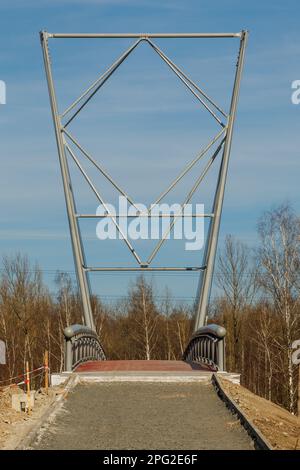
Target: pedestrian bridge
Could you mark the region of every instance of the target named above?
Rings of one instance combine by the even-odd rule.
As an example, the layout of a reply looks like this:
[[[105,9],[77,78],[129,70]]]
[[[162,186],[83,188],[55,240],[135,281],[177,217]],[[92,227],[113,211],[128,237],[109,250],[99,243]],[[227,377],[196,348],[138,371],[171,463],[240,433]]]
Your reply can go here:
[[[73,325],[68,327],[64,330],[65,342],[65,369],[68,373],[74,370],[79,371],[103,372],[109,370],[146,370],[169,371],[173,370],[182,371],[206,370],[215,371],[225,369],[224,339],[226,334],[225,328],[212,324],[200,328],[192,335],[182,357],[182,361],[106,361],[107,357],[98,337],[94,329],[81,325]]]
[[[192,335],[181,360],[109,360],[94,330],[80,325],[74,325],[65,329],[66,370],[61,374],[52,374],[52,385],[68,380],[67,393],[62,407],[51,421],[51,426],[46,426],[36,441],[31,444],[31,448],[52,450],[61,449],[162,449],[187,450],[191,449],[250,450],[257,446],[257,440],[253,436],[253,430],[248,434],[237,418],[230,411],[220,399],[220,383],[215,375],[224,375],[232,381],[240,380],[238,376],[224,372],[224,340],[226,332],[224,328],[213,324],[201,328]]]
[[[217,397],[210,381],[211,375],[225,370],[225,329],[217,324],[206,325],[207,310],[212,281],[233,132],[248,33],[244,30],[237,33],[182,33],[178,34],[144,33],[113,34],[53,33],[41,31],[41,41],[61,171],[74,258],[80,295],[82,301],[84,325],[71,325],[64,330],[65,342],[65,373],[56,376],[57,381],[70,376],[78,381],[65,406],[66,413],[59,416],[54,431],[38,444],[37,448],[62,449],[84,448],[120,449],[251,449],[251,442],[241,427],[230,426],[237,423]],[[152,208],[164,199],[191,169],[196,170],[196,162],[209,155],[208,159],[181,205],[181,211],[172,218],[166,231],[148,257],[141,256],[120,228],[119,221],[125,214],[112,215],[98,187],[81,163],[81,157],[88,161],[127,201],[133,207],[138,208],[126,192],[103,168],[101,164],[80,144],[68,127],[83,109],[130,54],[142,44],[148,46],[156,53],[194,97],[216,123],[218,131],[148,208],[144,214],[139,211],[132,217],[153,216]],[[196,302],[195,329],[179,361],[110,361],[95,329],[89,280],[90,272],[135,272],[198,272],[200,276]],[[135,42],[63,112],[59,112],[51,65],[49,40],[72,39],[118,39],[135,38]],[[237,58],[229,110],[225,112],[208,94],[172,61],[154,41],[167,38],[222,39],[239,39]],[[184,211],[215,161],[219,161],[218,174],[211,213],[191,213],[192,217],[206,217],[209,221],[208,233],[201,266],[157,266],[152,263],[173,228],[178,216],[184,216]],[[95,266],[87,263],[84,247],[84,242],[79,221],[83,219],[103,218],[98,213],[77,213],[69,161],[77,167],[91,191],[105,210],[105,216],[110,217],[132,256],[135,264],[128,266]]]

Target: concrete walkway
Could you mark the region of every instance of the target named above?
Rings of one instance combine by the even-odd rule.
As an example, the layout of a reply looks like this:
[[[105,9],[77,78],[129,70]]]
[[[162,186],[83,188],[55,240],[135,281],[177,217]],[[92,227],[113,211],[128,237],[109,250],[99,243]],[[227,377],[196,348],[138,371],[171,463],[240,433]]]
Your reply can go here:
[[[110,383],[84,383],[77,385],[69,395],[64,406],[48,429],[41,436],[38,443],[33,444],[33,448],[38,449],[194,449],[253,449],[252,442],[240,424],[230,413],[217,396],[210,383],[185,382],[177,383],[144,383],[112,382]]]

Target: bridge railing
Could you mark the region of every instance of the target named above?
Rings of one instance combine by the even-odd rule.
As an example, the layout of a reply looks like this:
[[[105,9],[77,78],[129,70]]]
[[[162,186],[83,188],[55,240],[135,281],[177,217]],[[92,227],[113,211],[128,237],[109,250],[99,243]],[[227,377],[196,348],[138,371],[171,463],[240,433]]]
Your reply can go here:
[[[105,360],[106,358],[105,353],[102,347],[97,333],[89,327],[83,325],[75,324],[64,329],[65,345],[65,371],[72,371],[81,363],[93,360]]]
[[[225,370],[225,340],[226,330],[224,327],[214,324],[210,324],[200,328],[193,334],[189,342],[183,355],[183,360],[187,362],[202,363],[206,364],[217,370]]]

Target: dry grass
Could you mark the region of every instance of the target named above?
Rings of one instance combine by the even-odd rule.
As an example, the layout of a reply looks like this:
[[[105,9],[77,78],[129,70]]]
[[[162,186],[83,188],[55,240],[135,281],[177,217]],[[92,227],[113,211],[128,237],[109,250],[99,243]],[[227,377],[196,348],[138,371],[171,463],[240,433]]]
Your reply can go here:
[[[286,410],[271,402],[254,394],[247,389],[239,385],[234,384],[221,377],[221,382],[227,394],[234,399],[239,406],[262,433],[269,441],[275,450],[300,450],[300,418],[293,415]]]

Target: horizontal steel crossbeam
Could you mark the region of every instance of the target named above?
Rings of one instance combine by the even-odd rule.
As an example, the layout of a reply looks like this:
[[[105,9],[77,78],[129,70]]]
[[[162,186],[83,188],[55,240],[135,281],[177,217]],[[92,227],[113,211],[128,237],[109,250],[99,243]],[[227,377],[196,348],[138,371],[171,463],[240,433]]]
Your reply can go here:
[[[149,271],[202,271],[206,269],[206,266],[196,267],[149,267],[146,263],[144,266],[141,262],[141,267],[84,267],[83,269],[86,271],[92,271],[96,272],[99,271],[134,271],[132,272],[138,271],[142,272]]]
[[[118,214],[118,213],[113,215],[111,214],[102,214],[104,215],[96,214],[75,214],[75,217],[80,218],[110,218],[114,217],[119,218],[140,218],[138,217],[147,218],[154,218],[152,219],[159,218],[192,218],[209,218],[213,217],[213,214],[186,214],[182,213],[176,214],[156,214],[142,213],[133,215],[131,214]]]
[[[110,39],[115,38],[240,38],[243,32],[229,33],[54,33],[44,32],[48,38],[61,38],[65,39],[72,38],[92,39],[93,38],[106,38]]]

